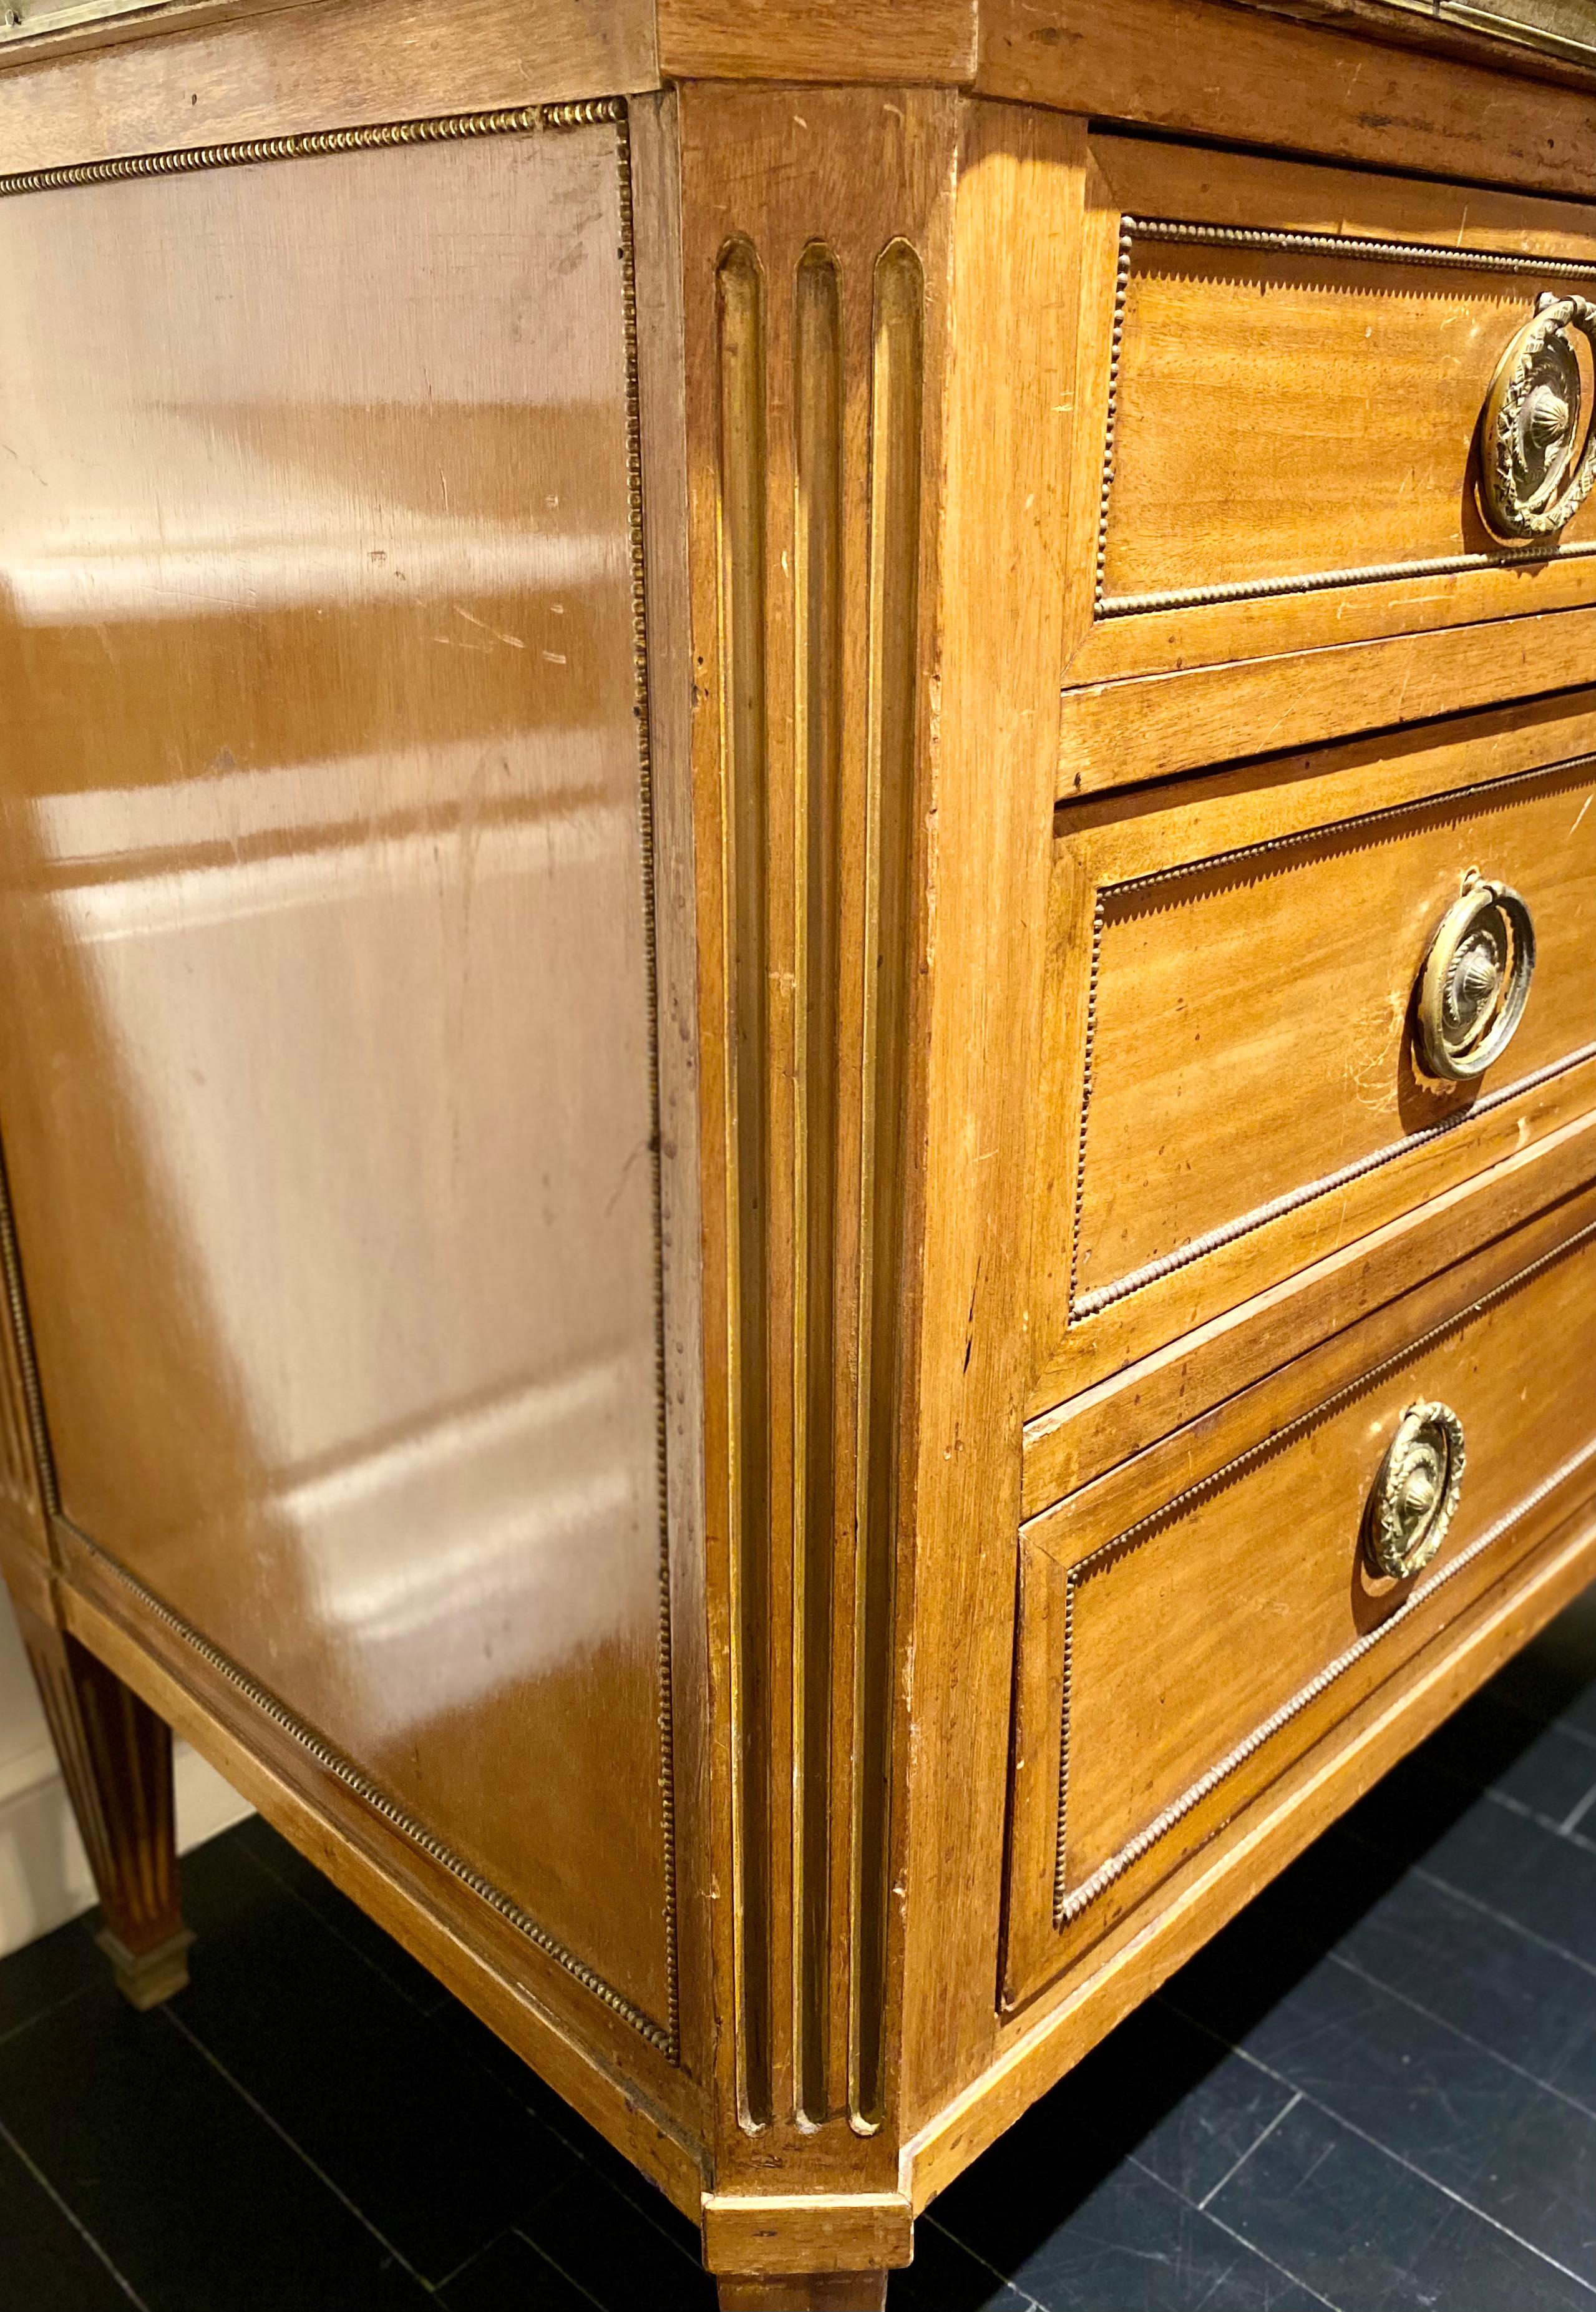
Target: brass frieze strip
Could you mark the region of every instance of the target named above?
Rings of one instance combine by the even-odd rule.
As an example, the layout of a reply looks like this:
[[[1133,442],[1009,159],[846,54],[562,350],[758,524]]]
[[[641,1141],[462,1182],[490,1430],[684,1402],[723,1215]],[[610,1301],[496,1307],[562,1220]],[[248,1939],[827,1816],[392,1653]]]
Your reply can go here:
[[[68,1526],[74,1542],[157,1619],[329,1775],[496,1913],[504,1921],[658,2049],[675,2058],[669,2030],[637,2007],[406,1810],[341,1752],[188,1623],[136,1576],[77,1528]]]
[[[1067,1324],[1081,1323],[1267,1224],[1347,1186],[1595,1057],[1596,1041],[1587,1042],[1532,1073],[1476,1099],[1467,1110],[1446,1117],[1321,1178],[1309,1182],[1086,1294],[1077,1293],[1080,1225],[1084,1204],[1103,941],[1109,902],[1198,875],[1307,847],[1325,840],[1382,828],[1450,802],[1464,801],[1474,810],[1503,807],[1522,787],[1550,782],[1596,764],[1596,754],[1586,753],[1513,773],[1475,786],[1421,797],[1174,864],[1100,888],[1095,897],[1088,984],[1081,1117],[1077,1145]]]
[[[1596,553],[1596,541],[1560,546],[1556,542],[1353,567],[1114,596],[1105,587],[1108,519],[1114,469],[1116,416],[1125,307],[1135,243],[1138,240],[1384,263],[1403,262],[1435,268],[1553,279],[1596,281],[1596,261],[1277,228],[1226,226],[1198,221],[1125,216],[1121,218],[1110,355],[1110,378],[1095,555],[1095,617],[1106,619],[1415,579],[1585,557]]]
[[[0,174],[0,197],[147,178],[176,176],[278,161],[323,157],[353,152],[459,141],[477,137],[626,122],[624,100],[606,99],[571,103],[529,106],[189,147],[28,171]]]
[[[1498,1284],[1092,1552],[1068,1571],[1054,1898],[1054,1928],[1067,1927],[1190,1812],[1439,1590],[1596,1458],[1596,1441],[1572,1455],[1427,1581],[1420,1582],[1382,1623],[1358,1638],[1263,1721],[1076,1887],[1068,1889],[1066,1833],[1075,1593],[1081,1581],[1121,1558],[1285,1449],[1441,1342],[1459,1334],[1552,1267],[1596,1239],[1596,1222],[1592,1222]]]

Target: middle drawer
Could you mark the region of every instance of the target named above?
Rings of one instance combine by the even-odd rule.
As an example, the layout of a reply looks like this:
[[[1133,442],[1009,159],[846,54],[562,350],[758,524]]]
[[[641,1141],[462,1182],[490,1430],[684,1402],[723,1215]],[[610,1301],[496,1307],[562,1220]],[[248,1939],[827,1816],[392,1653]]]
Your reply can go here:
[[[1033,1414],[1049,1409],[1531,1144],[1596,1100],[1596,689],[1555,700],[1060,809],[1056,820],[1043,1074],[1033,1189]],[[1287,1312],[1275,1311],[1280,1358],[1302,1344]]]

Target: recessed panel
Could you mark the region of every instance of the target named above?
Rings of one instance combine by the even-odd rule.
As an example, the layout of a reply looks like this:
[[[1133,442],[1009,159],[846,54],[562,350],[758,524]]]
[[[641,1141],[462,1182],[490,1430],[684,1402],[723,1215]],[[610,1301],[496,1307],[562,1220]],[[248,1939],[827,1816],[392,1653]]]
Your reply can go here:
[[[1063,806],[1057,814],[1049,1009],[1034,1211],[1038,1362],[1031,1406],[1038,1413],[1294,1277],[1454,1185],[1486,1172],[1596,1101],[1596,722],[1587,693],[1564,703],[1415,731],[1173,785],[1123,803]],[[1447,1076],[1427,1057],[1421,1016],[1426,970],[1466,893],[1504,889],[1528,925],[1522,1008],[1482,1042],[1478,1073]]]
[[[5,458],[0,461],[0,688],[4,688],[1,1110],[64,1515],[653,2030],[669,2016],[656,1139],[629,478],[630,361],[617,129],[608,120],[34,194],[0,203]]]
[[[1317,1742],[1333,1746],[1341,1721],[1596,1491],[1596,1190],[1589,1190],[1357,1325],[1024,1527],[1020,1538],[1020,1624],[1007,1992],[1016,2001],[1058,1974],[1232,1824],[1269,1804],[1269,1787]],[[1392,1537],[1412,1544],[1412,1555],[1389,1554]]]

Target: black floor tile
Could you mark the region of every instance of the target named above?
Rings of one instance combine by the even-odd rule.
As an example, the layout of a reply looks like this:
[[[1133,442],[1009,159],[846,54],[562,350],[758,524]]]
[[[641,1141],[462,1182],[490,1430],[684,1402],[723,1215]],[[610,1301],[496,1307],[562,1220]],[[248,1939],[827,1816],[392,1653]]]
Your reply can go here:
[[[1085,2200],[1133,2151],[1147,2171],[1196,2203],[1221,2180],[1289,2097],[1275,2081],[1170,2008],[1156,2001],[1140,2008],[940,2196],[937,2209],[941,2224],[1004,2273],[1017,2272],[1075,2201]]]
[[[437,2024],[473,2062],[486,2071],[591,2172],[632,2203],[649,2223],[666,2234],[684,2253],[697,2258],[698,2231],[642,2172],[619,2152],[501,2040],[459,2002],[450,1999],[437,2015]]]
[[[592,2312],[593,2299],[580,2290],[519,2234],[507,2234],[484,2251],[439,2291],[435,2301],[448,2312]],[[647,2273],[638,2273],[640,2303],[648,2290]]]
[[[1583,1962],[1596,1967],[1596,1846],[1580,1846],[1485,1796],[1461,1794],[1461,1786],[1420,1755],[1410,1759],[1367,1796],[1346,1820],[1350,1836],[1387,1852]]]
[[[127,2312],[135,2301],[97,2252],[4,2138],[0,2138],[0,2312]]]
[[[1596,2114],[1596,1971],[1581,1966],[1431,1878],[1406,1874],[1343,1940],[1339,1946],[1344,1959]]]
[[[1425,1746],[1426,1760],[1522,1807],[1559,1826],[1588,1798],[1596,1783],[1596,1738],[1557,1722],[1548,1725],[1514,1707],[1487,1687],[1440,1729]]]
[[[32,1942],[0,1962],[0,2041],[10,2031],[87,1988],[104,1984],[109,1966],[81,1921],[74,1921]]]
[[[230,1843],[237,1843],[315,1914],[336,1935],[389,1981],[393,1987],[426,2012],[440,2008],[450,1996],[442,1984],[259,1816],[250,1817],[226,1835]]]
[[[695,2253],[687,2253],[596,2174],[578,2177],[543,2204],[525,2230],[532,2244],[580,2290],[609,2312],[633,2312],[645,2300],[652,2312],[715,2312],[716,2290]]]
[[[529,2213],[573,2171],[572,2153],[464,2052],[256,1865],[241,1845],[222,1838],[189,1857],[185,1870],[185,1913],[197,1937],[190,1987],[173,2003],[172,2015],[423,2278],[437,2282]]]
[[[1592,2290],[1330,2117],[1304,2102],[1295,2106],[1217,2194],[1209,2212],[1344,2312],[1408,2312],[1408,2308],[1435,2308],[1439,2312],[1592,2312]]]
[[[0,2120],[153,2312],[418,2312],[427,2297],[358,2220],[161,2012],[135,2016],[109,1987],[80,1997],[18,2031],[0,2047]]]
[[[1330,2113],[1596,2287],[1596,2121],[1497,2057],[1345,1966],[1331,1954],[1250,2033],[1245,2050]]]
[[[1404,1859],[1330,1829],[1172,1978],[1161,1995],[1164,2001],[1224,2040],[1240,2045],[1257,2022],[1291,1992],[1339,1940],[1354,1935],[1405,1878]]]
[[[989,2259],[1008,2272],[1016,2287],[1049,2312],[1307,2312],[1314,2299],[1301,2285],[1168,2188],[1133,2159],[1124,2159],[1078,2202],[1067,2169],[1055,2181],[1051,2228],[1017,2264],[1010,2267],[1000,2255]],[[1005,2195],[1004,2179],[998,2178],[997,2194]],[[970,2221],[968,2197],[960,2214]]]
[[[1506,1664],[1492,1681],[1493,1691],[1501,1698],[1548,1720],[1561,1719],[1564,1723],[1596,1736],[1596,1586],[1591,1587],[1561,1613],[1528,1647]]]
[[[1227,2054],[1202,2082],[1185,2095],[1134,2148],[1138,2162],[1196,2206],[1204,2203],[1289,2105],[1294,2090],[1240,2053]]]
[[[1596,1808],[1585,1847],[1558,1830],[1596,1782],[1596,1590],[1294,1866],[938,2201],[911,2268],[892,2281],[892,2312],[1294,2312],[1325,2302],[1339,2312],[1596,2312]],[[390,1940],[257,1820],[226,1835],[185,1865],[196,1947],[193,1983],[165,2014],[136,2019],[118,2002],[83,1922],[0,1964],[0,2114],[49,2186],[0,2144],[0,2312],[90,2312],[136,2301],[153,2312],[395,2312],[434,2302],[445,2312],[713,2311],[693,2226]]]
[[[932,2218],[922,2218],[916,2229],[913,2264],[892,2276],[888,2291],[889,2312],[1028,2312],[1033,2301],[971,2253]]]

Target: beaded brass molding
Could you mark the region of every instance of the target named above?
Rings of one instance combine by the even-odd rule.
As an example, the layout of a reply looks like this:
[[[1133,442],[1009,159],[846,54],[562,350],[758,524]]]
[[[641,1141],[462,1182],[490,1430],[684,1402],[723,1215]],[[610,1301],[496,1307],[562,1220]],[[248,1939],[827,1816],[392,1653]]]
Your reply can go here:
[[[657,1398],[659,1406],[657,1677],[665,1874],[667,2010],[663,2023],[648,2016],[403,1808],[325,1739],[208,1641],[91,1537],[67,1528],[118,1582],[331,1774],[675,2063],[680,2062],[679,1914],[676,1830],[665,1375],[666,1357],[653,776],[650,739],[635,255],[628,109],[619,97],[516,108],[188,148],[0,177],[0,197],[367,151],[607,126],[615,129],[620,217],[620,265],[625,364],[625,443],[634,697],[636,714],[648,1037]],[[51,1528],[64,1519],[29,1319],[10,1197],[0,1158],[0,1266],[42,1495]]]
[[[1325,571],[1114,596],[1106,591],[1107,530],[1113,477],[1117,398],[1126,302],[1135,243],[1139,240],[1332,258],[1349,261],[1400,263],[1454,270],[1596,282],[1596,261],[1531,257],[1431,244],[1276,228],[1232,227],[1196,221],[1147,218],[1127,214],[1121,219],[1111,339],[1109,395],[1100,488],[1095,574],[1094,616],[1104,619],[1237,602],[1596,555],[1596,541],[1564,545],[1547,543]]]
[[[673,2029],[650,2018],[383,1791],[381,1787],[225,1653],[200,1633],[155,1592],[80,1529],[63,1519],[73,1541],[108,1575],[275,1727],[290,1737],[319,1767],[470,1891],[654,2045],[675,2059]]]
[[[1339,1190],[1596,1057],[1596,1040],[1589,1041],[1544,1067],[1484,1094],[1469,1107],[1270,1201],[1086,1293],[1078,1292],[1081,1216],[1084,1207],[1102,948],[1111,901],[1194,876],[1305,848],[1326,839],[1382,827],[1463,798],[1472,810],[1487,810],[1510,801],[1513,792],[1533,783],[1557,779],[1596,763],[1596,754],[1583,754],[1471,786],[1413,800],[1221,853],[1179,863],[1121,882],[1101,885],[1095,895],[1081,1105],[1072,1217],[1067,1325],[1079,1324],[1264,1226]]]
[[[626,114],[624,101],[617,98],[462,114],[185,148],[29,171],[0,174],[0,198],[143,178],[175,176],[277,161],[324,157],[346,153],[615,123],[625,136]],[[629,149],[624,153],[623,167],[629,180]]]
[[[1078,1585],[1119,1563],[1149,1539],[1251,1474],[1438,1344],[1461,1332],[1544,1273],[1596,1239],[1593,1222],[1181,1493],[1067,1569],[1053,1923],[1059,1931],[1073,1922],[1199,1803],[1438,1592],[1581,1470],[1596,1462],[1596,1440],[1572,1455],[1427,1580],[1420,1581],[1380,1624],[1359,1637],[1267,1717],[1073,1889],[1068,1887],[1067,1821],[1075,1602]]]

